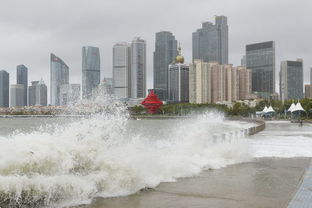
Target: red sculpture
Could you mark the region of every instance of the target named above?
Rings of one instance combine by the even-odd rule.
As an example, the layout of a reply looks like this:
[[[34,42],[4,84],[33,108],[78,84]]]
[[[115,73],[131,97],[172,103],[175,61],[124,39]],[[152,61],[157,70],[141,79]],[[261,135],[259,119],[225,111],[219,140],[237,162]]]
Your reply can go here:
[[[149,93],[149,95],[145,98],[143,102],[140,103],[143,105],[144,105],[144,107],[148,109],[148,113],[151,114],[155,114],[159,108],[163,105],[163,103],[154,92],[152,89]]]

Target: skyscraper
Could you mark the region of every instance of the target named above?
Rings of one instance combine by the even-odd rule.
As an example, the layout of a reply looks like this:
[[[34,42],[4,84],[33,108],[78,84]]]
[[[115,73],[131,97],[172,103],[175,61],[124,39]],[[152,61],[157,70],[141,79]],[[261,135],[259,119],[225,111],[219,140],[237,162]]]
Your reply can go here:
[[[280,95],[282,100],[293,99],[299,99],[303,98],[303,63],[302,59],[298,59],[295,61],[283,61],[281,62],[280,81]]]
[[[174,103],[181,102],[189,102],[189,66],[185,64],[184,63],[184,58],[181,54],[181,49],[179,46],[179,54],[176,58],[175,63],[169,65],[168,80],[168,99],[169,101]]]
[[[0,107],[9,107],[9,81],[10,83],[9,74],[7,71],[3,70],[1,70],[0,73]]]
[[[131,81],[130,79],[131,75],[131,54],[130,45],[127,43],[118,43],[113,46],[113,81],[114,95],[118,98],[129,98],[131,93],[130,85]]]
[[[131,98],[144,98],[146,94],[146,45],[145,40],[143,40],[139,38],[136,38],[132,41],[131,46],[131,75],[130,77],[131,81],[131,85],[130,89],[131,93]]]
[[[44,80],[39,80],[41,81],[34,81],[30,82],[33,84],[30,86],[29,87],[29,106],[47,106],[47,87],[43,81]]]
[[[228,31],[227,16],[215,16],[215,24],[210,22],[206,22],[202,23],[202,27],[192,34],[192,43],[193,47],[192,52],[193,56],[193,60],[198,59],[202,60],[205,62],[217,62],[220,64],[228,64]]]
[[[252,70],[252,91],[257,93],[261,97],[265,98],[269,98],[272,93],[275,93],[275,45],[274,41],[268,41],[270,42],[265,42],[247,45],[246,48],[246,67]]]
[[[63,84],[65,85],[61,85],[60,90],[60,105],[66,105],[73,104],[77,103],[80,97],[80,84]]]
[[[312,66],[310,69],[310,85],[312,85]]]
[[[168,68],[169,64],[174,63],[175,58],[178,54],[177,47],[177,42],[174,35],[170,32],[166,31],[163,31],[156,33],[155,50],[153,60],[153,69],[154,89],[156,94],[158,95],[159,99],[163,100],[167,99],[168,83]]]
[[[28,68],[26,66],[22,65],[18,65],[16,69],[16,83],[19,84],[23,84],[24,86],[24,95],[23,93],[24,98],[23,102],[23,106],[27,106],[27,101],[28,95],[27,97],[28,83]]]
[[[50,65],[50,104],[53,105],[60,105],[60,99],[59,101],[60,93],[60,86],[64,84],[68,84],[69,82],[69,68],[62,59],[61,59],[53,54],[51,54]]]
[[[99,48],[96,47],[86,46],[82,48],[82,95],[84,99],[86,99],[91,98],[92,94],[92,91],[99,85],[100,81],[100,53]]]
[[[10,106],[13,107],[20,107],[24,106],[24,84],[12,84],[10,90]]]

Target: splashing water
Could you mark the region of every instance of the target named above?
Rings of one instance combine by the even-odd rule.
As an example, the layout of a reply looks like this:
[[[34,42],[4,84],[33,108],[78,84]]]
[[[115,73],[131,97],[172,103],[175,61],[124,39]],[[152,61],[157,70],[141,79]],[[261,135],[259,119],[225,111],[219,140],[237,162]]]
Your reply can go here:
[[[224,167],[230,164],[239,163],[250,159],[250,155],[243,139],[235,138],[229,141],[221,141],[214,144],[212,135],[247,128],[250,124],[229,121],[225,121],[222,115],[215,113],[208,113],[192,118],[184,120],[144,121],[138,121],[130,120],[124,106],[115,104],[108,112],[80,119],[65,125],[54,126],[53,131],[47,131],[51,126],[44,127],[37,131],[25,134],[17,133],[5,138],[0,138],[0,206],[11,204],[14,207],[22,206],[27,207],[43,206],[58,207],[70,206],[79,204],[88,203],[95,197],[108,197],[132,194],[145,187],[155,187],[161,182],[175,181],[176,178],[193,176],[198,174],[204,169],[212,169]]]

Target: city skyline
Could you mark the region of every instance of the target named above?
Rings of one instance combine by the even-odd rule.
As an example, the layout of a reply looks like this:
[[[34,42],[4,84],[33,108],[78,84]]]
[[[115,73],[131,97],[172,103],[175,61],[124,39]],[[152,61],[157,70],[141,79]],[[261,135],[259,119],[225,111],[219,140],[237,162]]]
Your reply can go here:
[[[292,60],[298,57],[305,59],[304,70],[306,75],[312,63],[309,59],[312,53],[312,47],[309,39],[307,26],[311,17],[308,12],[294,11],[290,14],[286,12],[280,14],[275,18],[271,18],[275,12],[282,9],[284,11],[295,6],[295,2],[287,1],[278,5],[278,1],[270,4],[270,8],[266,6],[265,2],[228,2],[229,6],[224,8],[224,1],[217,2],[213,1],[200,1],[190,4],[182,0],[177,7],[174,1],[165,1],[169,8],[163,8],[166,12],[163,16],[155,15],[158,19],[152,18],[157,10],[151,8],[161,8],[162,1],[156,2],[134,1],[140,3],[140,9],[146,9],[133,18],[130,14],[136,14],[138,9],[129,10],[127,3],[119,1],[107,3],[96,1],[89,8],[87,12],[82,12],[85,4],[78,1],[74,10],[68,14],[67,6],[71,5],[72,1],[63,2],[57,1],[52,6],[39,3],[35,7],[31,8],[33,12],[29,14],[18,13],[19,10],[13,10],[14,3],[4,3],[1,8],[0,23],[5,29],[0,35],[0,43],[4,47],[0,55],[1,60],[0,69],[8,71],[11,75],[10,82],[14,83],[16,65],[25,64],[29,69],[29,80],[47,80],[48,87],[50,86],[48,74],[49,67],[48,54],[54,52],[64,59],[73,72],[70,83],[80,83],[81,78],[81,46],[86,45],[93,45],[100,48],[102,65],[101,71],[102,77],[111,77],[112,55],[111,48],[115,42],[129,39],[136,36],[140,36],[147,41],[147,88],[152,88],[153,84],[152,77],[152,53],[154,49],[154,36],[156,32],[166,30],[171,31],[182,44],[187,64],[191,61],[191,50],[192,46],[191,33],[200,27],[202,22],[215,20],[213,15],[224,15],[228,17],[229,33],[229,63],[239,65],[240,59],[244,53],[244,46],[248,44],[273,40],[276,44],[276,69],[280,69],[280,60]],[[180,12],[180,8],[187,7],[190,12],[179,16],[179,20],[168,17]],[[124,12],[121,17],[108,11],[118,7]],[[243,15],[234,12],[238,5],[247,12]],[[20,2],[22,8],[27,8],[33,2],[39,2],[31,0],[30,2]],[[304,0],[301,5],[303,10],[307,9],[312,4]],[[39,18],[43,11],[48,14],[43,17],[44,21]],[[89,26],[81,27],[80,20]],[[110,24],[109,19],[114,19],[115,24]],[[305,83],[309,83],[308,76],[305,76]],[[65,16],[67,20],[65,24],[61,21]],[[276,72],[276,86],[278,86],[278,76]],[[289,23],[294,27],[289,31]],[[299,33],[294,31],[305,31],[305,33]],[[122,29],[118,24],[125,25]],[[29,53],[30,45],[33,50]],[[245,18],[249,15],[254,18]],[[125,20],[125,16],[131,17]],[[67,44],[59,44],[63,41]],[[143,30],[139,25],[144,26]]]

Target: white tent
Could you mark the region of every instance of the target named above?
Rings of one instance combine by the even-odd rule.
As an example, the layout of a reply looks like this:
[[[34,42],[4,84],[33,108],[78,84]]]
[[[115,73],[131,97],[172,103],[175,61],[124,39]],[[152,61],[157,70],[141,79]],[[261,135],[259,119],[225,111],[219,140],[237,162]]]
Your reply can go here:
[[[264,112],[264,114],[268,112],[268,110],[267,106],[265,106],[262,112],[263,114]]]
[[[299,101],[295,106],[291,111],[291,112],[300,111],[305,111],[301,105]]]
[[[267,108],[267,113],[275,112],[275,110],[271,107],[273,106],[269,106],[268,110]]]
[[[292,109],[295,108],[295,104],[293,102],[287,112],[292,112]]]

